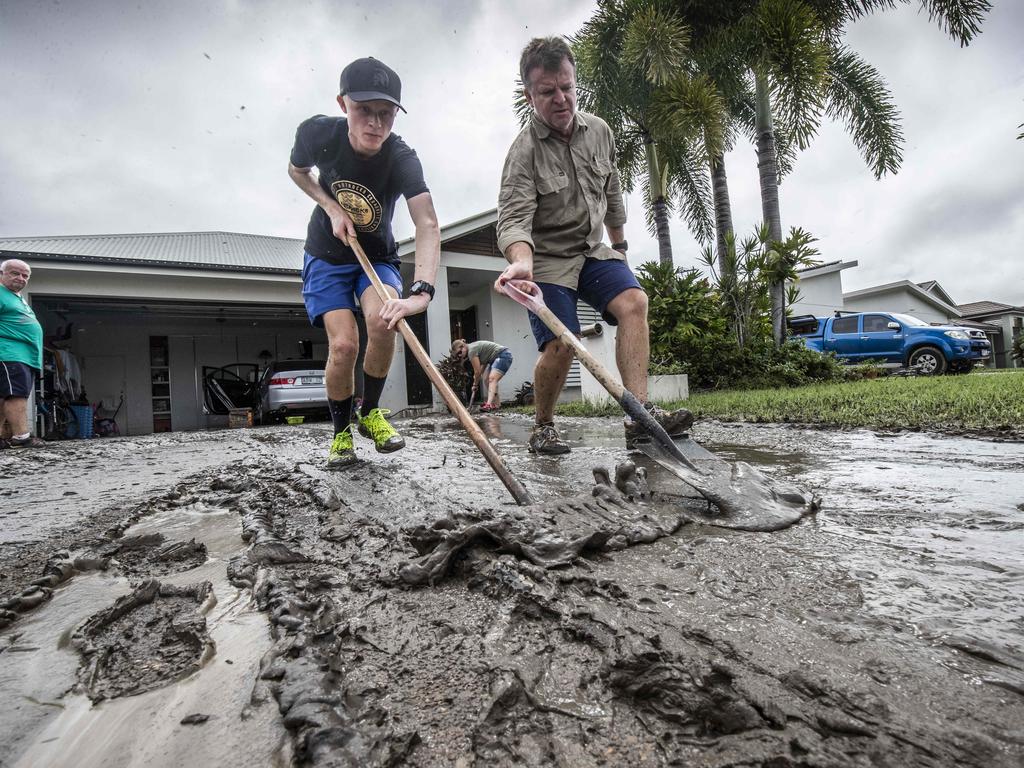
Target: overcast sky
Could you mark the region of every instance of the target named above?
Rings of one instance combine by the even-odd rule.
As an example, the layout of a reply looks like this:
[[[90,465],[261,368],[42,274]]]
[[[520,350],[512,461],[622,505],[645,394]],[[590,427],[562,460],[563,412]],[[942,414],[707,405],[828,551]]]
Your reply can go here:
[[[395,128],[419,153],[442,225],[493,208],[504,154],[518,129],[511,105],[519,51],[532,35],[573,33],[591,13],[595,3],[481,0],[409,1],[310,0],[290,2],[1,0],[0,5],[0,66],[4,115],[0,151],[0,236],[223,230],[302,238],[312,205],[285,175],[296,124],[314,113],[336,114],[337,75],[345,62],[372,54],[400,72],[408,115],[400,115]],[[900,174],[875,181],[840,125],[826,124],[780,189],[783,226],[802,226],[818,237],[823,261],[857,259],[860,267],[844,272],[844,290],[854,290],[900,280],[938,280],[958,303],[990,299],[1024,306],[1024,141],[1015,140],[1024,117],[1024,1],[994,0],[995,7],[974,44],[962,50],[914,7],[870,18],[852,27],[847,41],[882,72],[902,110],[906,157]],[[754,147],[742,142],[727,159],[735,227],[745,234],[761,219]],[[658,256],[655,242],[645,231],[641,199],[633,195],[627,232],[633,265]],[[677,221],[672,230],[677,265],[695,266],[699,247]],[[406,210],[400,205],[394,226],[399,237],[412,233]]]

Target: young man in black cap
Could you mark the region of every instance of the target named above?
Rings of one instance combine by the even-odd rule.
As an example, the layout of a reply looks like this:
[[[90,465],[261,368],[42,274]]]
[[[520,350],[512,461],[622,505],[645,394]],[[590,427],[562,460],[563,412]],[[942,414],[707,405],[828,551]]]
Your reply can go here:
[[[325,328],[330,346],[325,381],[335,433],[328,457],[328,468],[341,468],[356,462],[350,421],[354,389],[354,367],[360,344],[355,314],[357,302],[365,317],[368,338],[363,365],[363,396],[359,419],[359,434],[372,439],[378,452],[392,452],[405,446],[404,440],[385,418],[388,412],[378,406],[394,353],[395,326],[401,318],[425,311],[434,293],[433,285],[440,257],[440,234],[432,202],[417,155],[392,129],[401,101],[401,81],[396,73],[377,59],[364,58],[351,62],[341,73],[338,101],[344,117],[313,116],[299,126],[289,162],[289,177],[317,203],[307,230],[303,276],[303,296],[311,324]],[[398,197],[404,196],[415,227],[415,277],[407,298],[403,298],[397,246],[390,226]],[[393,298],[381,302],[348,244],[356,237]]]

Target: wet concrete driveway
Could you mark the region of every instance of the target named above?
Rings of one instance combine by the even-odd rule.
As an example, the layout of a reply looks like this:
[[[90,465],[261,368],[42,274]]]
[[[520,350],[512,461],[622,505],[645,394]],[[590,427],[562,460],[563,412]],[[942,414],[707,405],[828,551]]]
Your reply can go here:
[[[325,473],[326,424],[59,444],[34,453],[0,453],[0,595],[6,595],[0,639],[0,764],[7,765],[748,765],[1021,765],[1024,750],[1024,445],[916,434],[837,433],[767,425],[698,424],[695,437],[723,458],[750,462],[771,476],[814,489],[824,501],[818,514],[776,533],[748,533],[689,522],[696,494],[641,455],[625,452],[618,420],[563,420],[574,453],[554,459],[527,455],[528,419],[506,414],[480,420],[511,468],[543,505],[518,509],[452,419],[424,418],[401,425],[409,447],[383,457],[356,443],[365,461],[349,473]],[[646,469],[655,498],[630,500],[594,487],[592,469],[629,460]]]

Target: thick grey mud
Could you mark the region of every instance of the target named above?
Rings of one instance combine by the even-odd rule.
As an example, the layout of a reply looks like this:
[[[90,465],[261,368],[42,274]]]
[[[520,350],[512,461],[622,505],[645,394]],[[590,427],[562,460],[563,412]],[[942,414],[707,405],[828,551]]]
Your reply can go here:
[[[708,505],[643,456],[626,456],[616,423],[570,422],[566,431],[575,451],[561,460],[530,457],[523,450],[528,424],[506,416],[485,422],[496,445],[541,504],[515,508],[466,439],[445,420],[403,424],[408,449],[336,474],[321,470],[327,432],[315,428],[255,430],[229,434],[223,439],[245,444],[248,458],[194,475],[152,506],[149,515],[198,506],[230,510],[241,519],[237,553],[221,566],[235,587],[251,597],[270,625],[269,649],[251,672],[245,713],[275,709],[289,735],[293,763],[331,766],[384,765],[1016,766],[1024,759],[1024,689],[1019,688],[1021,550],[1005,551],[1020,528],[982,525],[987,536],[1002,536],[998,564],[986,551],[939,552],[930,534],[915,540],[913,531],[926,525],[927,511],[862,488],[844,493],[807,467],[815,448],[828,449],[828,435],[779,430],[728,433],[712,426],[705,435],[731,458],[743,458],[780,481],[796,478],[822,493],[823,512],[775,533],[737,531],[700,522]],[[117,635],[110,606],[84,625],[106,628],[88,636],[117,638],[120,649],[154,657],[155,647]],[[172,596],[161,636],[184,621],[200,639],[196,598]],[[236,727],[244,713],[227,708],[194,713],[207,740]],[[956,581],[965,562],[992,564],[990,583]],[[867,510],[884,511],[907,534],[893,542]],[[981,633],[956,621],[965,610],[987,620]],[[122,555],[133,579],[153,574]],[[169,687],[185,665],[170,665],[161,683]],[[191,676],[210,675],[220,649]],[[969,518],[981,525],[991,518],[972,506]],[[183,571],[176,584],[199,583]]]

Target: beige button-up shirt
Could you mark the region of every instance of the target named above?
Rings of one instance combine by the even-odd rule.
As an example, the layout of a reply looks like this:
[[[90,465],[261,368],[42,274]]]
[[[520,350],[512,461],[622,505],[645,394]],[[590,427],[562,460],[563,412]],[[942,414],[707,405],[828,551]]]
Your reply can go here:
[[[585,258],[624,260],[625,256],[602,242],[605,226],[618,227],[625,224],[626,216],[615,160],[614,137],[608,125],[597,116],[577,111],[574,132],[568,144],[561,140],[535,116],[514,141],[506,157],[499,196],[497,232],[498,246],[503,253],[514,242],[527,242],[534,251],[533,279],[575,289]]]

